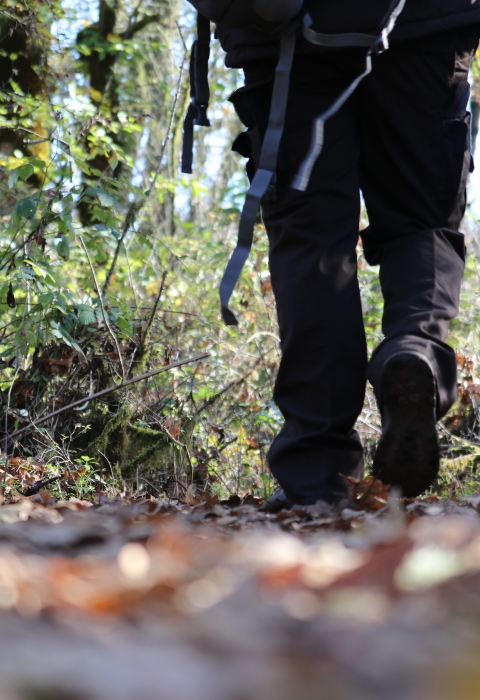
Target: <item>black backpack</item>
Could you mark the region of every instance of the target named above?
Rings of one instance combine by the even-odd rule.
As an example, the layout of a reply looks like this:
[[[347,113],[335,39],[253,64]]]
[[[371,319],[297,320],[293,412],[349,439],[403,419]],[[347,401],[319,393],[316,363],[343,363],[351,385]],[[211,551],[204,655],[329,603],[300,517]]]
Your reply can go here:
[[[268,33],[277,33],[280,38],[280,53],[275,73],[268,127],[263,142],[259,166],[248,190],[240,221],[237,245],[229,261],[220,285],[221,316],[227,325],[237,325],[238,321],[227,305],[252,247],[254,228],[261,201],[268,188],[274,185],[278,151],[284,127],[290,76],[297,35],[301,31],[305,39],[314,44],[326,48],[364,47],[367,51],[365,71],[352,82],[327,111],[320,115],[314,122],[310,149],[292,183],[294,189],[305,191],[314,165],[322,150],[324,123],[340,109],[366,75],[372,70],[371,55],[388,49],[388,38],[407,0],[392,0],[378,34],[347,33],[343,34],[323,34],[313,30],[311,19],[304,5],[308,6],[308,0],[217,0],[188,0],[197,10],[197,38],[192,48],[190,64],[190,84],[191,102],[185,118],[182,160],[182,173],[192,173],[194,125],[210,126],[207,113],[210,94],[208,83],[208,62],[210,50],[210,22],[234,28],[254,26]]]
[[[268,25],[272,25],[269,29],[274,29],[273,25],[287,22],[297,15],[302,8],[304,0],[191,0],[191,4],[195,6],[198,12],[210,21],[233,28],[237,28],[259,24],[268,29]]]

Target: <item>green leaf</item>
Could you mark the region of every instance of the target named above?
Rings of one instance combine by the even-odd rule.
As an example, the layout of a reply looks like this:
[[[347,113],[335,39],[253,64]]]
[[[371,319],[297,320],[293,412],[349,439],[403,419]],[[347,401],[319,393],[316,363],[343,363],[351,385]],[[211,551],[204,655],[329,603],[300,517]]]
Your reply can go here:
[[[33,174],[34,170],[33,164],[27,163],[18,168],[19,172],[19,178],[20,178],[25,181],[26,180]]]
[[[33,266],[27,265],[22,265],[18,272],[13,276],[16,278],[29,281],[33,280],[37,276],[37,272]]]
[[[12,188],[19,178],[25,181],[33,174],[34,168],[32,164],[26,163],[14,169],[11,173],[9,177],[8,184],[9,188]]]
[[[101,245],[102,244],[97,244],[96,249],[96,262],[100,264],[104,262],[108,259],[108,255],[104,249]]]
[[[11,188],[15,185],[19,177],[19,168],[15,168],[10,174],[8,181],[8,187]]]
[[[46,283],[55,287],[55,288],[59,286],[52,276],[50,266],[42,261],[41,260],[33,261],[29,258],[28,264],[31,269],[29,274],[34,274],[38,276],[43,278]]]
[[[91,170],[87,163],[81,159],[70,156],[68,154],[64,154],[70,162],[73,161],[84,174],[89,175],[91,174]]]
[[[38,301],[39,303],[44,309],[50,306],[52,302],[55,297],[55,293],[51,292],[49,292],[39,296]]]
[[[29,267],[33,269],[31,270],[27,267],[26,269],[31,275],[34,270],[34,274],[39,276],[43,278],[45,278],[47,274],[46,270],[41,266],[38,265],[31,261],[28,261],[28,263]]]
[[[59,323],[52,320],[50,324],[51,331],[54,336],[64,341],[68,345],[73,348],[78,352],[82,354],[83,357],[85,357],[83,352],[79,345],[73,339],[65,328]]]
[[[117,211],[121,211],[122,207],[118,199],[101,188],[99,187],[88,187],[85,191],[84,195],[96,195],[103,206],[110,207],[114,207]]]
[[[58,255],[66,260],[69,260],[70,246],[68,238],[65,236],[59,239],[57,245],[56,243],[56,248]]]
[[[133,329],[132,324],[127,320],[119,316],[116,322],[118,327],[121,331],[121,332],[129,337],[132,335]]]
[[[21,216],[19,217],[30,219],[34,217],[36,213],[37,209],[37,205],[32,198],[27,198],[16,203],[15,212]]]
[[[119,163],[118,158],[115,152],[113,152],[108,161],[111,169],[114,170],[117,168],[118,164]]]
[[[70,215],[66,216],[64,216],[64,221],[66,225],[69,232],[73,234],[75,234],[75,232],[73,226],[72,220]]]
[[[96,318],[94,310],[90,306],[82,304],[77,305],[78,318],[79,322],[83,325],[87,325],[95,323]]]
[[[47,164],[42,160],[36,159],[34,159],[30,161],[30,164],[34,167],[43,170],[47,167]]]

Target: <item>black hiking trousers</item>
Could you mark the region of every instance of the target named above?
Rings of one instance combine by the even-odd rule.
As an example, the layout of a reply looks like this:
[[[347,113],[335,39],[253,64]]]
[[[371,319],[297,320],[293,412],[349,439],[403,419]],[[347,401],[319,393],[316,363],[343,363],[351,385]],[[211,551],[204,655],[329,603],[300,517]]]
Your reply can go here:
[[[372,383],[381,409],[380,380],[385,363],[394,354],[407,350],[426,355],[435,371],[438,390],[438,417],[443,416],[455,400],[457,388],[455,352],[445,341],[449,323],[457,314],[465,257],[464,236],[458,231],[465,209],[467,176],[471,167],[468,71],[478,43],[479,27],[475,25],[393,45],[388,51],[373,58],[373,70],[339,112],[326,123],[324,147],[305,192],[293,191],[290,184],[309,148],[313,121],[365,67],[365,50],[357,49],[294,57],[284,135],[280,146],[276,190],[263,199],[262,214],[269,238],[271,279],[277,307],[282,353],[274,397],[285,421],[268,454],[270,468],[290,499],[301,505],[322,500],[335,503],[346,491],[343,475],[362,476],[364,451],[354,426],[363,404],[367,378]],[[250,158],[247,168],[250,178],[258,162],[262,138],[267,128],[274,64],[252,64],[245,67],[246,85],[230,97],[248,131],[237,138],[233,149]],[[370,225],[360,233],[367,262],[379,266],[381,287],[384,299],[383,324],[384,339],[368,361],[357,274],[356,248],[359,237],[360,189],[364,197]]]

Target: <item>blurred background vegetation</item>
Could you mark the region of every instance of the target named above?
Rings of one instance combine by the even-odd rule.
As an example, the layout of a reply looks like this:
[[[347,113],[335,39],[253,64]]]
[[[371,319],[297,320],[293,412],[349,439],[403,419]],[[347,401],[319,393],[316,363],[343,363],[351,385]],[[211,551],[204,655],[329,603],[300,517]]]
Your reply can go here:
[[[249,493],[263,497],[274,489],[264,455],[282,420],[271,398],[279,357],[278,331],[268,270],[266,234],[259,224],[254,248],[233,301],[242,314],[239,328],[225,328],[220,319],[217,289],[225,264],[235,243],[238,220],[247,186],[242,159],[230,152],[231,143],[241,127],[227,98],[243,79],[239,71],[225,71],[218,41],[212,42],[210,129],[196,132],[194,175],[182,177],[179,166],[183,118],[189,101],[188,62],[195,18],[185,0],[3,0],[0,15],[0,428],[3,466],[6,454],[35,468],[42,463],[47,476],[63,475],[55,488],[85,497],[99,489],[130,488],[182,498],[191,484],[224,497]],[[477,219],[471,211],[465,223],[469,254],[460,315],[453,325],[451,339],[459,357],[460,400],[440,426],[444,459],[437,490],[452,496],[477,490],[477,463],[480,458],[480,315],[479,292],[480,243]],[[358,247],[360,282],[370,351],[381,338],[381,300],[376,269],[368,267]],[[102,400],[88,401],[88,395],[127,379],[205,351],[210,357],[111,393]],[[369,389],[358,426],[367,447],[367,464],[381,428],[372,393]],[[46,422],[15,440],[8,436],[35,420],[85,397],[85,403]],[[475,136],[478,118],[480,64],[475,65],[472,78]],[[16,488],[4,473],[7,488]]]

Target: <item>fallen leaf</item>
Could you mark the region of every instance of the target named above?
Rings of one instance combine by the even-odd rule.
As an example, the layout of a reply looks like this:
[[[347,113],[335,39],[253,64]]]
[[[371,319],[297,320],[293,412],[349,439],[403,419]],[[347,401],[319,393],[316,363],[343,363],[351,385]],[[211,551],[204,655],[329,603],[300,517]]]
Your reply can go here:
[[[368,476],[362,480],[358,480],[351,477],[345,477],[347,483],[351,488],[351,499],[357,509],[362,510],[374,511],[384,508],[387,504],[390,490],[390,486],[385,484],[381,481],[372,476]]]
[[[164,423],[164,428],[173,439],[178,440],[180,435],[181,421],[175,421],[172,417],[168,417]]]

